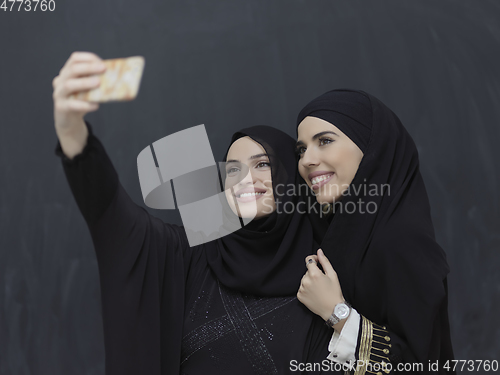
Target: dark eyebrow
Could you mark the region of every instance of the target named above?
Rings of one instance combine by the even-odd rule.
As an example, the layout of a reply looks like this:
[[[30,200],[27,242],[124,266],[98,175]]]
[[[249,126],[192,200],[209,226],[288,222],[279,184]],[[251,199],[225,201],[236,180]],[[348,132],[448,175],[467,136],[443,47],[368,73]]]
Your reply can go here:
[[[250,157],[249,160],[253,160],[261,157],[268,157],[268,154],[266,153],[260,153],[262,154],[257,154]]]
[[[249,160],[252,160],[257,159],[261,157],[268,157],[268,154],[264,153],[260,153],[262,154],[257,154],[250,157],[249,156]],[[227,160],[226,163],[240,163],[240,161],[238,160]]]
[[[313,136],[312,139],[312,140],[316,140],[320,137],[326,134],[332,134],[336,136],[338,136],[339,135],[332,131],[324,131],[319,133],[318,133]],[[304,145],[304,142],[300,141],[297,141],[296,146],[297,147]]]

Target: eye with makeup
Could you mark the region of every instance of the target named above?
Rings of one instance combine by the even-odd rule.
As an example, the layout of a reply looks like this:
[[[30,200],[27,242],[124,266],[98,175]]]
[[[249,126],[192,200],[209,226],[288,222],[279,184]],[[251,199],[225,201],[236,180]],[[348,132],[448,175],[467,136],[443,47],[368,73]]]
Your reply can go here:
[[[241,170],[241,166],[237,165],[238,164],[234,164],[230,166],[227,166],[226,171],[226,175],[229,176],[234,176],[238,174]]]
[[[302,146],[298,146],[300,147],[296,147],[295,151],[296,155],[300,157],[305,151],[306,148]]]
[[[270,162],[268,161],[259,161],[255,166],[255,168],[259,168],[259,169],[261,168],[270,167]]]
[[[232,177],[238,175],[241,171],[241,166],[235,165],[231,165],[233,166],[228,166],[226,170],[226,175]],[[261,160],[263,161],[258,161],[255,165],[256,170],[257,169],[261,169],[270,167],[270,162],[265,160]]]
[[[322,146],[329,144],[335,141],[330,138],[326,137],[322,137],[320,138],[319,139],[319,145]]]
[[[334,142],[334,140],[328,137],[320,137],[319,139],[318,137],[318,142],[319,146],[324,146]],[[300,157],[301,157],[306,150],[306,147],[302,146],[297,146],[295,150],[296,155]]]

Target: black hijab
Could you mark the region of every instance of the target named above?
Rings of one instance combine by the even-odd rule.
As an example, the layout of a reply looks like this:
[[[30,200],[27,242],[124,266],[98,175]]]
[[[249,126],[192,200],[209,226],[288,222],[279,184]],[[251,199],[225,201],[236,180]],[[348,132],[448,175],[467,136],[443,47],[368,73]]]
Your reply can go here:
[[[307,215],[307,206],[310,205],[310,210],[320,209],[314,197],[305,189],[299,190],[298,185],[301,179],[296,167],[295,140],[284,132],[268,126],[255,126],[241,130],[233,135],[231,144],[240,138],[248,136],[264,148],[270,159],[273,189],[277,208],[271,215],[254,221],[239,230],[217,240],[217,246],[209,248],[207,255],[208,263],[219,281],[228,288],[242,292],[264,296],[278,296],[295,295],[300,285],[300,281],[305,271],[305,257],[319,248],[315,238],[320,238],[326,229],[325,221],[319,219],[319,215]]]
[[[332,123],[353,140],[365,154],[348,191],[334,207],[335,211],[321,246],[338,275],[344,296],[358,312],[377,324],[386,325],[391,335],[393,345],[391,352],[403,361],[423,363],[426,367],[429,360],[453,359],[448,320],[446,277],[449,271],[445,253],[436,241],[430,211],[429,201],[419,167],[418,151],[411,137],[395,114],[378,99],[362,91],[342,89],[327,92],[307,104],[298,116],[297,127],[306,116],[317,117]],[[365,214],[356,209],[352,214],[353,203],[359,208],[359,202],[364,202]],[[376,206],[376,211],[371,214],[366,213],[369,204],[371,213]],[[384,184],[390,188],[381,189]],[[375,195],[374,186],[378,189]]]

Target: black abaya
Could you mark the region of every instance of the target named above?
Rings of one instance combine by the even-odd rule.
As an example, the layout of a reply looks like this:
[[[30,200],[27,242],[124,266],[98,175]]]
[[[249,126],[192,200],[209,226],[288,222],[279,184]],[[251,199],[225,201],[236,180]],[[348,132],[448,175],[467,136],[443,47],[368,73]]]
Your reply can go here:
[[[334,207],[335,211],[321,247],[337,273],[344,296],[362,316],[356,358],[372,363],[391,362],[395,374],[398,363],[415,363],[423,365],[424,373],[429,373],[429,363],[439,361],[440,373],[448,373],[443,366],[453,358],[448,317],[448,303],[447,276],[449,269],[444,252],[435,239],[427,194],[419,168],[418,152],[412,139],[395,114],[379,100],[365,92],[347,89],[330,91],[311,101],[298,115],[297,126],[307,116],[320,118],[334,125],[355,142],[365,155],[347,192]]]
[[[221,241],[214,241],[190,248],[183,227],[164,223],[133,202],[120,184],[116,172],[103,147],[87,123],[90,133],[85,150],[71,160],[65,157],[59,145],[56,152],[62,158],[64,170],[73,194],[90,230],[99,266],[106,359],[106,375],[233,374],[276,374],[289,373],[291,359],[301,363],[321,363],[328,355],[327,347],[333,331],[325,326],[323,320],[311,312],[297,300],[295,294],[305,269],[303,258],[314,250],[312,227],[304,222],[300,225],[307,237],[292,235],[305,249],[296,248],[290,261],[302,258],[300,267],[285,278],[283,283],[268,276],[272,289],[266,290],[265,276],[260,287],[264,288],[258,297],[251,289],[259,286],[252,280],[240,286],[242,291],[223,285],[216,274],[222,275],[228,262],[234,261],[231,250],[235,245],[224,246],[220,257],[214,256]],[[276,256],[282,257],[284,252],[279,245],[274,249]],[[226,241],[238,241],[239,234],[229,235]],[[296,172],[293,168],[286,175],[292,178]],[[290,220],[303,220],[293,215]],[[289,293],[280,293],[282,286]],[[287,225],[281,228],[286,233]]]

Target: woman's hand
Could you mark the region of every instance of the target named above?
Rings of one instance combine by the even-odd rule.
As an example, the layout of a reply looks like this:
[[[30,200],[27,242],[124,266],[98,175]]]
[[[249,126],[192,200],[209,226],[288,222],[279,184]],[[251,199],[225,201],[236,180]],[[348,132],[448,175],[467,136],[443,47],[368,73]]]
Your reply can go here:
[[[321,249],[319,249],[316,255],[311,255],[306,258],[307,271],[303,277],[297,295],[298,300],[314,313],[320,316],[326,321],[332,314],[335,306],[339,303],[344,302],[343,295],[337,275],[330,262]],[[334,328],[340,330],[345,322],[341,321]],[[315,262],[319,261],[324,271],[320,270]],[[309,259],[316,261],[308,264]]]
[[[70,95],[81,91],[85,91],[99,87],[101,81],[96,75],[103,73],[107,69],[100,58],[95,54],[88,52],[73,52],[60,71],[59,75],[54,78],[52,82],[53,87],[54,115],[56,133],[60,141],[64,153],[70,158],[80,153],[86,145],[88,131],[83,118],[86,113],[97,110],[100,104],[70,98]]]

